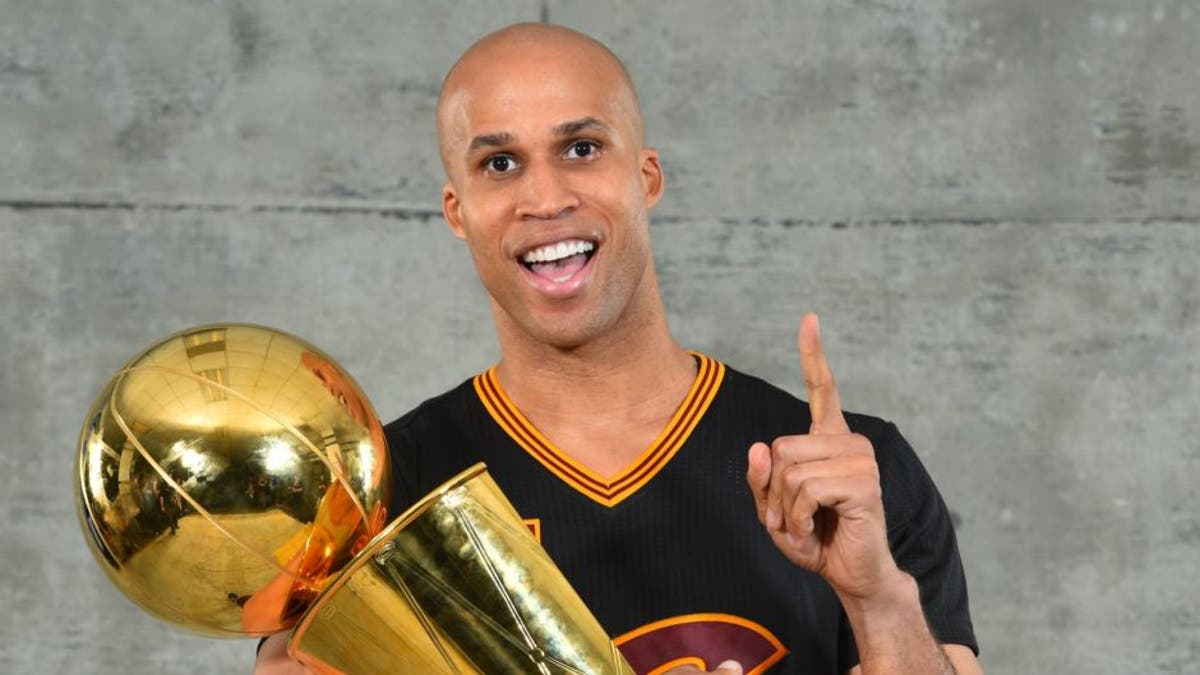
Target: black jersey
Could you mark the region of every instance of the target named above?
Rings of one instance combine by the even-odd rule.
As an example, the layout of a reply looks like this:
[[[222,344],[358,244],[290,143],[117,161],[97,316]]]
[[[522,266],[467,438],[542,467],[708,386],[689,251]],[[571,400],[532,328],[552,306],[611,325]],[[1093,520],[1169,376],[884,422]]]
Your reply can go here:
[[[699,374],[670,423],[649,448],[617,476],[601,477],[580,465],[538,432],[505,395],[492,369],[423,404],[386,428],[395,471],[392,516],[459,472],[481,461],[637,672],[646,673],[668,664],[692,663],[707,671],[726,659],[738,660],[748,673],[842,674],[859,661],[848,621],[832,588],[817,575],[795,566],[778,551],[759,522],[746,480],[747,451],[752,442],[807,432],[811,420],[807,404],[764,382],[696,353]],[[962,567],[947,509],[912,449],[893,425],[873,417],[846,414],[849,427],[872,441],[880,471],[889,542],[899,566],[917,578],[924,610],[937,640],[975,647]]]

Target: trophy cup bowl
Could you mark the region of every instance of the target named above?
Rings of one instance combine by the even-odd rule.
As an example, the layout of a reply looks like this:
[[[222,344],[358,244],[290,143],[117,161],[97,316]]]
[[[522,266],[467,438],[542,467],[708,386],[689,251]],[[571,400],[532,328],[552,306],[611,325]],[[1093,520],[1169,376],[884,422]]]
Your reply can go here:
[[[449,479],[390,523],[321,593],[293,631],[288,651],[320,675],[409,673],[583,675],[633,675],[633,670],[480,463]]]
[[[158,618],[195,632],[220,637],[262,636],[292,627],[332,577],[383,528],[391,474],[383,432],[373,408],[352,378],[320,350],[291,335],[258,325],[222,324],[192,328],[161,340],[131,360],[110,379],[90,410],[81,433],[74,467],[77,511],[90,548],[112,583],[135,603]]]

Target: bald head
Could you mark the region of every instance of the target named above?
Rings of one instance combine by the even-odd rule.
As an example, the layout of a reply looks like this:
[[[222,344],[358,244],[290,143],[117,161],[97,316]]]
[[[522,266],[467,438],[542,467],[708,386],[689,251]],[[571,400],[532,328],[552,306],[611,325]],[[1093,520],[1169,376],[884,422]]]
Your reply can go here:
[[[441,155],[448,174],[453,179],[454,158],[465,150],[471,134],[472,106],[477,108],[483,93],[493,98],[528,93],[530,83],[542,85],[545,92],[552,95],[554,86],[570,82],[584,82],[600,91],[614,119],[629,126],[637,143],[642,144],[643,125],[636,93],[631,78],[620,60],[605,46],[591,37],[564,27],[538,23],[523,23],[506,27],[483,37],[469,48],[451,69],[444,80],[437,108],[437,126]],[[569,87],[559,86],[564,93]]]

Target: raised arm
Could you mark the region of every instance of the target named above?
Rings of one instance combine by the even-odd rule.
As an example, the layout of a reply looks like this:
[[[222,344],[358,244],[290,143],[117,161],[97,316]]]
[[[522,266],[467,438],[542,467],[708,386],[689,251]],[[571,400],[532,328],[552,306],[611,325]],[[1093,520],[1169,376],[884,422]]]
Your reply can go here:
[[[791,562],[821,575],[836,592],[850,620],[861,664],[850,672],[868,675],[908,673],[926,675],[936,673],[966,675],[981,672],[973,652],[967,647],[938,645],[926,621],[916,581],[896,564],[889,547],[878,465],[872,444],[865,436],[851,432],[843,414],[836,384],[822,351],[817,316],[809,314],[802,320],[798,342],[812,419],[809,434],[779,437],[771,445],[756,443],[749,450],[747,479],[755,496],[758,517],[777,547]]]

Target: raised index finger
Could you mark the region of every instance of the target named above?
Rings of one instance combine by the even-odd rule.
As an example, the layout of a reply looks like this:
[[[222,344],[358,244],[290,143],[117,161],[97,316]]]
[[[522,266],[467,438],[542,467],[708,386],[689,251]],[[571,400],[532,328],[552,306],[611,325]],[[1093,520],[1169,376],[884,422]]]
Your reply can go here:
[[[830,433],[848,433],[849,429],[843,414],[835,381],[822,350],[818,316],[812,312],[803,317],[800,328],[798,341],[802,367],[804,374],[812,419],[811,434]]]

